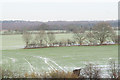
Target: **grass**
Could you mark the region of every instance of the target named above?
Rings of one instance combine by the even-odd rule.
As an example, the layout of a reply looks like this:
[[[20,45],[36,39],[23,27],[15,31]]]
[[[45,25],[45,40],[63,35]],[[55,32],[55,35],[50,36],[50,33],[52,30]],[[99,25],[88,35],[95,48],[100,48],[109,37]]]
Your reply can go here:
[[[117,60],[118,56],[118,49],[117,45],[112,45],[108,46],[82,46],[66,47],[47,48],[35,49],[24,49],[8,50],[3,50],[2,53],[3,53],[2,56],[3,60],[2,58],[4,68],[17,69],[19,70],[19,68],[24,67],[26,68],[24,69],[30,71],[30,65],[35,66],[33,67],[37,70],[35,71],[42,70],[47,70],[53,65],[55,68],[60,69],[62,69],[59,66],[66,70],[72,70],[76,67],[80,67],[84,65],[87,61],[87,63],[91,62],[98,63],[101,65],[106,65],[109,59],[109,58],[113,58]],[[9,66],[6,66],[6,64],[9,64]],[[30,63],[30,64],[28,63],[29,61]],[[47,64],[46,62],[47,60]],[[57,64],[59,65],[56,65]]]
[[[29,73],[27,72],[23,74],[19,74],[18,72],[7,71],[9,70],[6,71],[2,70],[2,78],[77,78],[79,77],[71,72],[67,72],[55,70],[55,71],[46,72],[42,74],[36,73],[35,72]]]
[[[21,37],[21,35],[2,35],[4,36],[0,37],[0,41],[2,38],[2,49],[3,49],[1,53],[0,54],[0,59],[2,62],[2,67],[3,69],[12,70],[13,72],[17,72],[16,71],[23,74],[24,72],[28,72],[28,73],[33,71],[36,72],[43,72],[48,71],[53,69],[51,68],[54,68],[58,70],[72,71],[74,69],[82,67],[85,67],[85,63],[87,63],[92,62],[97,64],[97,63],[104,66],[104,65],[108,65],[109,58],[112,58],[116,60],[117,62],[118,56],[118,47],[117,45],[101,46],[81,46],[63,47],[53,47],[49,48],[33,49],[21,49],[19,48],[24,47],[24,43]],[[65,39],[70,38],[73,36],[70,34],[56,34],[56,37],[58,40],[63,38]]]
[[[3,69],[1,70],[0,68],[0,73],[2,70],[2,78],[50,78],[52,79],[57,78],[55,79],[60,78],[99,78],[97,79],[102,78],[112,78],[119,79],[120,77],[120,75],[119,77],[120,73],[119,74],[118,69],[117,64],[111,63],[109,67],[107,68],[111,68],[109,70],[111,71],[106,74],[109,76],[104,76],[103,74],[104,70],[99,67],[98,66],[100,65],[91,64],[87,64],[84,68],[80,69],[79,73],[77,70],[73,71],[69,72],[71,71],[54,70],[52,70],[48,72],[42,72],[44,73],[38,72],[34,72],[34,71],[30,73],[26,72],[22,73],[22,74],[18,72],[15,72],[11,70],[7,70]],[[116,66],[111,66],[114,65]]]
[[[2,37],[0,37],[0,43],[3,43],[1,44],[2,46],[3,51],[4,50],[9,49],[15,49],[22,48],[26,45],[25,44],[22,38],[22,35],[2,35]],[[56,35],[56,40],[69,39],[73,38],[72,37],[72,34],[70,33],[67,34],[65,33],[61,34],[56,34],[55,37]],[[1,42],[1,40],[2,40],[2,41]]]

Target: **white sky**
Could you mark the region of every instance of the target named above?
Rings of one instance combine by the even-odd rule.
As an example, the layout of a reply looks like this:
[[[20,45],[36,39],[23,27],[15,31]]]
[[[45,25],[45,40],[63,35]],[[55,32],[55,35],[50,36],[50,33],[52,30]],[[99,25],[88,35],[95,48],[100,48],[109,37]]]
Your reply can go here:
[[[0,3],[1,10],[0,12],[1,20],[23,20],[40,21],[48,21],[65,20],[69,21],[86,20],[114,20],[118,19],[118,0],[1,0]]]

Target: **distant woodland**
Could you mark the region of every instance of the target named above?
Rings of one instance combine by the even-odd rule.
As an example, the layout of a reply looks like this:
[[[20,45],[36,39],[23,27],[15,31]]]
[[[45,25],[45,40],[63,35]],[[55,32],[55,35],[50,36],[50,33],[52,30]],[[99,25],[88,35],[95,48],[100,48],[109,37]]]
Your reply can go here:
[[[96,24],[102,21],[50,21],[46,22],[34,21],[24,21],[16,20],[14,21],[10,20],[8,21],[0,21],[0,24],[2,24],[2,29],[5,30],[15,30],[22,31],[27,30],[31,31],[36,30],[67,30],[71,31],[78,28],[83,27],[84,27],[84,29],[88,30]],[[118,21],[116,20],[110,20],[108,21],[104,21],[108,23],[113,27],[116,28],[118,27]]]

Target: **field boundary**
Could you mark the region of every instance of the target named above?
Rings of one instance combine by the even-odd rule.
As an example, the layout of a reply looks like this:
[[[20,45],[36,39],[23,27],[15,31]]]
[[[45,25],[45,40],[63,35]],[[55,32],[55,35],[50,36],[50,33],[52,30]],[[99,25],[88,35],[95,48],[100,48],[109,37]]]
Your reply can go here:
[[[34,47],[30,48],[23,48],[26,49],[34,49],[47,48],[51,48],[56,47],[54,48],[59,47],[66,47],[79,46],[106,46],[115,45],[119,45],[117,44],[103,44],[101,45],[78,45],[66,46],[48,46],[42,47],[38,47],[32,48]]]

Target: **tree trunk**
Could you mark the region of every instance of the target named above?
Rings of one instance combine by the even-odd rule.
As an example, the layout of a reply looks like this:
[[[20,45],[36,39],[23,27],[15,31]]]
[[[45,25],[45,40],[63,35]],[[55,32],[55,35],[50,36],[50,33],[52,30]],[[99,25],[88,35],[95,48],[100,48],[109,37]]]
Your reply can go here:
[[[26,48],[28,48],[28,42],[26,42]]]
[[[79,46],[83,45],[82,44],[82,41],[79,41]]]
[[[40,40],[40,47],[42,47],[42,40]]]
[[[104,41],[102,40],[100,40],[100,45],[102,45]]]

